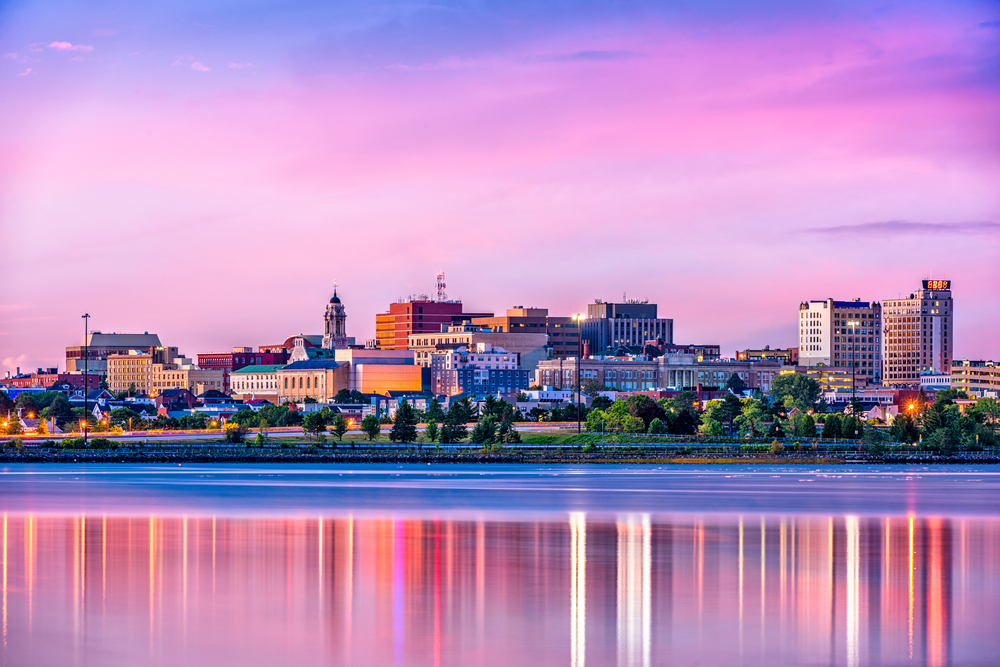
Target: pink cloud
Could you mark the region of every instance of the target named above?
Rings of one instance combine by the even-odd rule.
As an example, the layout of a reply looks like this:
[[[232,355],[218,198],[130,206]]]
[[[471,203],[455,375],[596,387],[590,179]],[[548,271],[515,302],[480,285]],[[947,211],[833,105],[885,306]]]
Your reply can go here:
[[[191,69],[202,72],[206,72],[210,71],[207,66],[199,62],[195,62],[190,65]]]
[[[48,47],[58,51],[74,51],[87,52],[91,51],[95,48],[90,45],[73,45],[72,43],[64,41],[57,41],[49,44]]]
[[[243,68],[253,67],[253,63],[235,63],[231,62],[229,65],[229,68],[238,69],[245,69]]]
[[[26,76],[31,74],[32,73],[32,69],[33,68],[29,67],[24,70],[24,71],[20,72],[17,76]]]

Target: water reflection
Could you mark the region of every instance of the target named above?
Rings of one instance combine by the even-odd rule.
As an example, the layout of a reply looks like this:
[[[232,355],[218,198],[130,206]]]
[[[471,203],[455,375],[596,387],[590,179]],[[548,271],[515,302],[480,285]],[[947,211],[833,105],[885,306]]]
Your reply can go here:
[[[572,665],[738,664],[937,665],[991,662],[1000,646],[996,635],[1000,521],[933,518],[757,517],[666,519],[641,513],[602,518],[575,512],[565,521],[476,521],[327,518],[268,519],[146,516],[142,517],[2,515],[2,663],[6,665],[175,664]]]

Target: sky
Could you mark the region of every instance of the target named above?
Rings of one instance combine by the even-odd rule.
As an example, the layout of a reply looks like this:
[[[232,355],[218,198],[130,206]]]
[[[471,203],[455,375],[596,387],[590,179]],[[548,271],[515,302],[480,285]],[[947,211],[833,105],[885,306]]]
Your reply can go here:
[[[361,341],[374,336],[374,317],[400,296],[433,291],[435,272],[446,271],[449,296],[463,299],[468,310],[502,312],[513,305],[547,307],[554,316],[582,312],[596,299],[647,298],[674,322],[675,343],[721,344],[724,356],[747,347],[795,345],[798,303],[816,298],[881,300],[910,294],[928,277],[953,280],[956,358],[1000,358],[1000,4],[971,1],[818,2],[709,0],[664,2],[504,1],[406,3],[259,1],[74,2],[0,0],[0,371],[65,365],[65,347],[81,343],[85,311],[94,330],[154,333],[187,356],[280,342],[291,334],[319,332],[335,279],[348,313],[348,334]]]

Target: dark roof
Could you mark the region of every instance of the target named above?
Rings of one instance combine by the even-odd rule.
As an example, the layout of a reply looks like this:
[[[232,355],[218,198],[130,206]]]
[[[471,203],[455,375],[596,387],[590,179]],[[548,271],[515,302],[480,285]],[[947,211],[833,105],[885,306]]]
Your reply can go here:
[[[177,396],[181,395],[181,392],[186,392],[190,394],[191,392],[185,388],[169,388],[162,391],[160,395],[162,397],[170,397]]]
[[[336,290],[333,296],[330,300],[330,303],[339,304],[341,303],[341,301],[337,295]]]
[[[220,391],[211,389],[204,392],[197,397],[200,399],[229,399],[230,397],[226,394]]]
[[[329,358],[312,358],[308,360],[294,362],[286,366],[281,370],[300,370],[323,369],[335,369],[342,365],[343,362],[338,362]]]

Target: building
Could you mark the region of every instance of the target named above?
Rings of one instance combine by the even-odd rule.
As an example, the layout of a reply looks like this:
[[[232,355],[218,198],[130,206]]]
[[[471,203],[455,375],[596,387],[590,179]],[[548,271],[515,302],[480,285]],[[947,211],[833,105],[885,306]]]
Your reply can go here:
[[[234,347],[232,353],[201,353],[197,355],[198,366],[203,369],[223,371],[223,392],[229,393],[231,389],[231,374],[235,371],[247,366],[256,365],[282,365],[288,360],[289,352],[283,348],[270,352],[254,352],[253,347]]]
[[[882,382],[882,319],[883,305],[876,302],[862,302],[859,298],[852,301],[837,301],[833,299],[800,302],[798,319],[799,331],[798,364],[805,367],[821,366],[852,369],[859,376],[865,377],[868,382],[878,383]]]
[[[852,388],[865,389],[871,384],[878,384],[869,381],[868,376],[857,373],[853,373],[851,369],[827,366],[822,364],[815,366],[798,366],[782,369],[781,373],[794,372],[805,375],[818,383],[822,392],[842,390],[851,390]]]
[[[473,325],[495,332],[532,334],[545,333],[548,337],[548,344],[551,349],[551,358],[566,358],[580,354],[581,339],[579,322],[568,316],[564,317],[549,316],[548,309],[516,307],[507,309],[505,316],[485,317],[476,317],[471,320]]]
[[[93,374],[86,376],[82,373],[59,373],[57,368],[38,368],[36,373],[22,374],[19,367],[13,376],[7,371],[7,377],[0,381],[0,385],[17,388],[49,388],[57,384],[68,384],[72,388],[83,388],[86,380],[90,389],[98,388],[100,381],[100,374]]]
[[[545,332],[527,333],[514,333],[497,331],[470,324],[448,325],[440,332],[413,334],[409,337],[408,346],[415,354],[415,360],[418,365],[429,368],[432,364],[432,354],[450,351],[457,346],[475,347],[481,344],[485,344],[504,349],[516,355],[518,368],[534,372],[539,362],[549,358],[549,337]]]
[[[423,386],[422,369],[414,363],[414,353],[406,350],[354,349],[340,349],[334,350],[301,348],[296,350],[291,363],[276,371],[278,390],[278,403],[303,401],[308,397],[322,403],[332,402],[338,392],[343,389],[355,390],[365,394],[386,394],[391,391],[420,392]],[[296,356],[300,351],[309,356],[302,358]]]
[[[244,401],[259,399],[264,399],[277,404],[279,395],[277,371],[284,367],[284,364],[274,364],[270,365],[257,365],[245,366],[232,372],[230,377],[231,391]]]
[[[82,345],[66,347],[66,369],[68,373],[83,373],[85,369],[84,354],[88,356],[86,370],[91,373],[104,373],[107,369],[106,360],[109,355],[116,354],[127,354],[131,351],[149,353],[152,349],[162,347],[158,335],[145,332],[141,334],[103,333],[95,330],[87,335]],[[172,351],[172,356],[177,356],[177,348],[167,348]]]
[[[160,347],[149,353],[130,352],[126,354],[113,354],[106,357],[108,387],[113,392],[129,391],[154,397],[168,389],[184,388],[196,395],[212,389],[223,391],[224,385],[224,371],[216,369],[202,369],[187,358],[176,356],[177,348],[164,348]],[[172,357],[166,356],[172,351],[176,354]]]
[[[436,352],[431,355],[431,390],[433,394],[449,396],[466,393],[481,395],[512,394],[528,388],[531,374],[528,370],[519,369],[517,363],[517,355],[499,347],[495,347],[488,343],[480,343],[474,346],[459,346],[447,351]]]
[[[381,349],[396,350],[408,349],[410,335],[442,332],[448,325],[457,324],[476,318],[492,318],[494,313],[464,313],[461,300],[449,300],[445,291],[444,273],[438,273],[437,278],[437,292],[434,298],[426,294],[411,295],[405,299],[399,299],[390,305],[388,312],[376,315],[376,346]]]
[[[883,322],[885,334],[883,344],[885,384],[895,386],[914,386],[919,384],[921,374],[933,374],[950,373],[953,359],[953,301],[950,280],[923,280],[920,289],[903,299],[888,299],[883,301]]]
[[[748,349],[736,352],[736,359],[744,361],[760,361],[764,360],[777,361],[787,366],[797,366],[799,361],[798,348],[793,347],[785,349],[776,348],[772,350],[768,345],[761,349]]]
[[[725,387],[735,373],[750,389],[759,389],[765,392],[769,391],[771,382],[781,371],[781,364],[774,361],[699,360],[691,354],[666,354],[656,357],[648,355],[596,356],[580,360],[580,381],[585,386],[596,384],[616,391],[691,390]],[[550,360],[541,363],[535,373],[535,385],[559,388],[576,387],[576,359],[565,360]]]
[[[951,387],[965,392],[973,397],[995,397],[1000,396],[1000,364],[994,361],[957,360],[952,363],[951,372]]]
[[[657,318],[657,305],[642,301],[629,300],[623,303],[607,303],[599,300],[592,304],[588,304],[587,317],[583,325],[583,337],[591,353],[599,353],[612,347],[645,345],[647,341],[661,340],[666,344],[673,344],[673,319]]]

